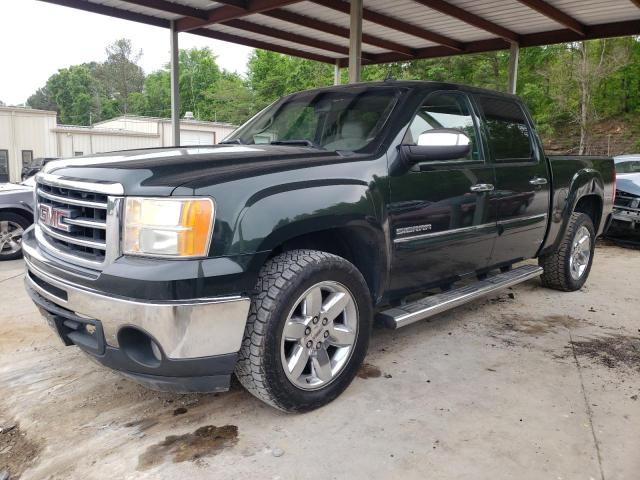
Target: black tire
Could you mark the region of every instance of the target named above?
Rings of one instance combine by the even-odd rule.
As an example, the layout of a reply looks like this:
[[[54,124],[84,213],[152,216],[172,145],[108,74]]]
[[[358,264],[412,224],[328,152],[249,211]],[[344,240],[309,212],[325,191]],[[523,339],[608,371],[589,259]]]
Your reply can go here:
[[[541,277],[543,286],[553,289],[563,291],[575,291],[580,289],[585,283],[589,275],[592,265],[595,246],[595,230],[591,218],[583,213],[575,212],[571,214],[566,232],[559,246],[556,251],[539,259],[539,265],[545,270]],[[571,273],[570,263],[572,251],[572,247],[577,234],[583,226],[587,229],[590,235],[590,256],[585,270],[578,279],[574,278]]]
[[[10,212],[4,212],[0,211],[0,222],[10,222],[18,225],[24,230],[30,226],[31,222],[26,218],[20,215]],[[4,261],[13,260],[21,258],[23,254],[21,246],[17,252],[9,253],[3,253],[0,250],[0,261]],[[0,227],[0,237],[4,233]],[[20,237],[20,244],[22,239]],[[6,248],[3,250],[6,251]]]
[[[235,373],[242,385],[254,396],[274,407],[287,412],[306,412],[322,406],[332,401],[346,389],[357,373],[367,352],[372,322],[372,304],[369,290],[361,273],[349,262],[343,258],[320,251],[308,250],[293,250],[281,254],[268,261],[261,269],[252,302]],[[349,290],[357,308],[358,316],[358,331],[349,359],[338,375],[328,384],[318,390],[303,390],[290,381],[285,373],[281,356],[281,344],[284,326],[288,315],[297,299],[312,286],[325,281],[339,282]]]

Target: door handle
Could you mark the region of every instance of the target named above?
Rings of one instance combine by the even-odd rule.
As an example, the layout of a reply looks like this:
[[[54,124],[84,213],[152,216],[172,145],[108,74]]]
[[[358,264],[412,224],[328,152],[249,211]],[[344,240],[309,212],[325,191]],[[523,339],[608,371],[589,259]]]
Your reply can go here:
[[[539,177],[535,177],[528,182],[532,185],[540,186],[543,185],[546,185],[548,182],[546,178]]]
[[[471,192],[486,192],[493,191],[494,189],[494,185],[490,184],[475,184],[470,187]]]

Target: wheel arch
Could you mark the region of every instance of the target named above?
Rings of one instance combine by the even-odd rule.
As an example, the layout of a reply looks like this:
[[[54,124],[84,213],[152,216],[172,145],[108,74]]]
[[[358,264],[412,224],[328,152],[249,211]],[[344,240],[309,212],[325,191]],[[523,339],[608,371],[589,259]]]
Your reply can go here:
[[[309,249],[322,251],[342,257],[354,265],[362,274],[369,289],[374,303],[381,298],[386,287],[388,267],[388,258],[384,249],[384,241],[381,237],[382,233],[364,225],[343,225],[325,229],[316,230],[290,237],[272,249],[269,255],[270,258],[287,251],[301,249]]]
[[[584,168],[576,172],[567,184],[555,186],[549,230],[549,234],[544,247],[540,252],[539,256],[545,255],[557,250],[567,230],[571,214],[575,212],[585,213],[592,219],[597,237],[602,232],[603,222],[603,211],[605,192],[604,184],[601,173],[592,168]]]
[[[17,206],[10,206],[0,209],[0,213],[10,213],[21,216],[27,220],[31,223],[34,221],[33,212],[21,207]]]

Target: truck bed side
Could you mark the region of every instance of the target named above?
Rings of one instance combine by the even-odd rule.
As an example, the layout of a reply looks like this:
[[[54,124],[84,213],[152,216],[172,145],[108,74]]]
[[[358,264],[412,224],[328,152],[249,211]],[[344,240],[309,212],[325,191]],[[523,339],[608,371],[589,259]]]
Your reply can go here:
[[[615,169],[613,159],[609,157],[583,156],[549,156],[548,161],[552,183],[552,191],[548,231],[540,255],[552,250],[558,245],[563,236],[571,213],[576,210],[592,215],[597,235],[602,235],[612,212],[615,180]]]

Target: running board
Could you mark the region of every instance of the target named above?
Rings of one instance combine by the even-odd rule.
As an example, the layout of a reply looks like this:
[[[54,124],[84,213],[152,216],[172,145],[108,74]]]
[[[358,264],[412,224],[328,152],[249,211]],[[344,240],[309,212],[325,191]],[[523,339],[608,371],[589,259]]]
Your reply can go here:
[[[536,277],[543,273],[543,269],[535,265],[526,265],[498,274],[462,287],[426,297],[410,303],[383,311],[378,314],[377,319],[382,320],[387,327],[394,329],[400,328],[430,317],[492,293]]]

